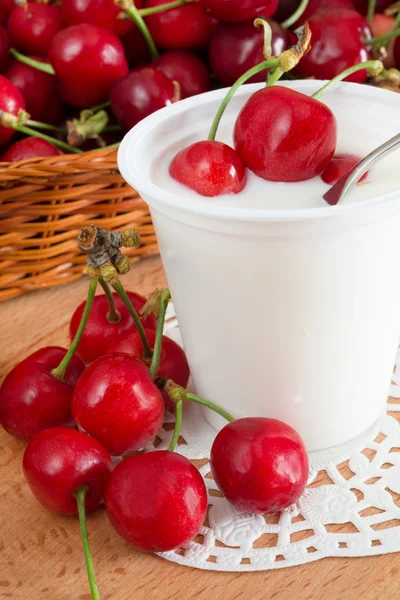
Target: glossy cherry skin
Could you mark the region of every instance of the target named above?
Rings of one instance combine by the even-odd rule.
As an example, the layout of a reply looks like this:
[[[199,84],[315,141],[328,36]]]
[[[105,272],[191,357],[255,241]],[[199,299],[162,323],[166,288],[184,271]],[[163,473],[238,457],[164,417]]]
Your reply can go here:
[[[225,497],[230,502],[239,510],[252,513],[268,513],[282,510],[297,501],[302,494],[307,483],[308,475],[308,456],[303,441],[295,430],[283,422],[273,419],[252,417],[239,419],[225,426],[217,435],[211,449],[210,465],[213,476],[218,487]]]
[[[119,296],[115,292],[113,296],[116,309],[120,315],[120,319],[118,323],[110,322],[107,317],[109,311],[109,307],[107,297],[103,294],[96,296],[94,300],[88,321],[76,353],[85,363],[89,363],[108,352],[110,345],[129,332],[136,331],[136,326],[125,305]],[[83,313],[85,305],[85,301],[78,306],[73,315],[70,322],[70,339],[73,339],[79,326]],[[145,306],[147,299],[133,292],[127,292],[133,306],[138,313]],[[155,316],[151,314],[144,319],[141,319],[144,327],[148,329],[156,329],[157,322]]]
[[[24,160],[31,158],[41,157],[56,156],[61,154],[60,150],[50,143],[40,138],[29,137],[18,141],[11,145],[5,153],[1,156],[0,160],[3,162],[14,162]]]
[[[341,9],[318,12],[308,20],[312,35],[312,46],[310,51],[301,59],[295,71],[304,77],[314,77],[322,80],[331,79],[346,69],[358,63],[369,60],[370,56],[361,39],[365,37],[365,21],[363,17],[354,11]],[[367,70],[360,70],[345,79],[349,81],[363,83],[367,77]]]
[[[354,6],[352,0],[310,0],[306,9],[295,25],[293,27],[297,26],[304,23],[306,21],[312,16],[319,12],[327,10],[336,9],[343,9],[341,8],[352,10],[354,13]]]
[[[14,0],[0,0],[0,24],[1,24],[5,25],[8,19],[9,15],[11,11],[15,6]]]
[[[88,485],[85,501],[85,507],[87,512],[95,510],[100,504],[104,495],[105,488],[113,468],[113,464],[110,456],[104,447],[95,439],[73,429],[58,427],[42,431],[37,434],[29,441],[23,457],[23,471],[33,494],[40,504],[46,508],[57,513],[70,515],[77,514],[77,503],[73,495],[81,486]]]
[[[22,53],[28,54],[32,54],[46,57],[51,43],[54,37],[64,26],[61,14],[61,9],[54,5],[28,2],[27,10],[21,6],[17,6],[12,10],[7,23],[7,27],[11,45]]]
[[[66,28],[57,34],[51,43],[48,56],[60,83],[60,93],[65,101],[75,107],[82,108],[94,106],[107,100],[112,87],[117,80],[128,72],[128,66],[121,43],[117,36],[110,31],[90,24],[81,24]]]
[[[153,439],[163,424],[164,412],[164,402],[160,391],[151,379],[147,366],[141,361],[126,354],[116,353],[100,357],[88,366],[80,378],[75,388],[72,403],[72,414],[80,429],[99,440],[113,456],[129,454],[143,447]]]
[[[177,81],[180,86],[180,93],[181,99],[193,96],[210,90],[211,86],[211,82],[209,72],[205,64],[199,57],[192,53],[184,51],[171,51],[163,54],[152,64],[172,81]]]
[[[118,16],[123,10],[115,4],[114,0],[63,0],[61,6],[63,19],[67,25],[76,25],[82,23],[89,23],[111,31],[118,36],[121,37],[132,31],[135,26],[133,22],[129,19],[117,19]],[[142,0],[135,0],[134,5],[140,9],[143,4]]]
[[[7,432],[17,438],[27,440],[40,431],[52,427],[72,425],[71,403],[73,389],[85,366],[78,357],[73,357],[67,370],[65,380],[61,381],[52,375],[51,371],[57,367],[65,355],[67,351],[59,347],[45,347],[30,355],[12,369],[5,378],[0,389],[0,423]]]
[[[202,7],[197,3],[192,3],[152,15],[146,18],[146,23],[155,42],[161,48],[173,50],[183,50],[198,49],[206,46],[209,42],[213,33],[214,25],[213,21]],[[147,0],[145,8],[149,8],[165,4],[165,0]]]
[[[107,485],[104,500],[106,510],[111,523],[122,538],[139,550],[157,552],[169,551],[189,543],[199,532],[205,519],[207,508],[207,494],[204,482],[199,472],[188,459],[176,453],[167,451],[153,451],[127,458],[114,469]]]
[[[7,79],[4,76],[0,75],[0,110],[10,113],[17,116],[20,109],[25,109],[25,101],[20,91]],[[0,146],[5,144],[15,135],[15,130],[0,125]]]
[[[321,173],[333,156],[336,146],[336,121],[332,112],[327,106],[316,100],[289,88],[276,85],[272,87],[263,88],[251,96],[240,112],[235,123],[234,134],[235,146],[244,164],[260,177],[271,181],[290,182],[307,180]]]
[[[182,184],[192,189],[201,195],[211,197],[231,193],[239,193],[245,186],[247,177],[245,166],[237,152],[228,145],[218,141],[210,141],[206,140],[195,143],[181,150],[173,159],[170,165],[169,172],[171,176]]]
[[[265,60],[263,53],[263,43],[264,37],[263,28],[256,28],[251,20],[246,22],[230,24],[224,23],[219,24],[214,35],[209,48],[209,57],[211,70],[219,81],[225,85],[230,86],[246,71]],[[272,54],[278,57],[289,45],[289,33],[273,20],[266,19],[272,28]],[[266,70],[253,76],[248,82],[266,81]]]
[[[261,13],[266,17],[272,16],[276,10],[278,5],[278,0],[200,0],[201,5],[209,10],[210,14],[215,18],[224,22],[241,22],[253,19]]]
[[[110,99],[112,112],[117,120],[126,132],[141,120],[159,109],[169,105],[176,100],[176,91],[173,82],[160,71],[151,66],[131,71],[127,76],[120,79],[114,86],[111,92]]]
[[[190,375],[189,366],[183,349],[174,341],[166,336],[162,336],[162,346],[160,358],[160,365],[157,373],[157,377],[164,377],[172,380],[177,384],[185,388],[188,383]],[[145,361],[143,354],[143,347],[139,333],[136,331],[130,331],[116,340],[109,348],[109,353],[125,353],[140,359],[149,367],[152,361]],[[154,347],[156,335],[155,330],[145,329],[146,338],[152,350]],[[166,408],[173,408],[174,404],[169,398],[168,393],[162,392]]]
[[[3,26],[0,25],[0,72],[4,71],[8,64],[9,58],[9,47],[10,49],[9,39],[6,31]]]
[[[361,161],[361,158],[353,155],[345,154],[338,154],[333,157],[321,174],[321,177],[324,182],[330,185],[334,185],[336,183],[357,164]],[[359,180],[361,183],[367,176],[367,172]]]
[[[61,122],[64,114],[64,104],[58,91],[56,78],[52,75],[25,64],[17,60],[12,60],[9,66],[5,72],[5,76],[18,88],[24,98],[27,111],[33,120],[55,125]],[[39,62],[49,62],[42,58],[31,56]]]

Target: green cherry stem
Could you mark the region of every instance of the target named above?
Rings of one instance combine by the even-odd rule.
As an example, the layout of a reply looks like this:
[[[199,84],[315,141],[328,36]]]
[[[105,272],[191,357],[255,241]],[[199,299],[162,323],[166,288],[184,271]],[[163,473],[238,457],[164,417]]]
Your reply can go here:
[[[103,278],[99,278],[99,282],[104,291],[107,298],[109,307],[109,311],[106,316],[107,321],[111,323],[120,323],[121,316],[117,310],[116,311],[115,305],[114,298],[109,285]]]
[[[364,44],[368,46],[373,45],[377,45],[386,46],[391,39],[400,35],[400,29],[398,28],[394,28],[396,29],[392,29],[389,33],[367,40],[364,40]]]
[[[183,401],[179,399],[176,405],[176,413],[174,433],[168,448],[169,451],[173,452],[175,449],[179,439],[181,429],[183,414]]]
[[[20,125],[16,127],[15,126],[15,130],[25,134],[29,136],[37,137],[43,139],[65,151],[69,153],[82,153],[82,150],[71,146],[68,144],[34,129],[31,128],[24,125]]]
[[[270,68],[274,69],[279,66],[279,59],[275,58],[271,58],[250,69],[241,76],[233,85],[227,93],[220,105],[215,116],[209,132],[208,140],[214,141],[218,128],[220,122],[224,112],[228,104],[238,89],[243,84],[254,75],[262,71]]]
[[[368,24],[371,24],[375,11],[376,7],[376,0],[370,0],[368,1],[368,5],[367,20]]]
[[[269,87],[273,85],[281,78],[284,73],[284,71],[279,67],[273,71],[269,71],[268,73],[267,82],[267,86]]]
[[[233,416],[222,408],[212,402],[202,398],[194,394],[190,393],[186,393],[185,399],[192,402],[199,404],[206,407],[220,415],[224,418],[229,422],[233,422],[235,419]]]
[[[26,125],[33,128],[38,129],[40,129],[52,131],[59,133],[64,133],[65,135],[66,130],[60,127],[56,127],[56,126],[29,119],[29,120],[26,121]]]
[[[100,600],[100,596],[96,582],[88,536],[86,521],[85,499],[88,489],[87,484],[77,489],[74,495],[77,503],[80,527],[81,536],[86,564],[87,574],[92,600]]]
[[[164,289],[160,294],[159,309],[157,321],[156,335],[155,340],[153,351],[153,355],[151,364],[150,369],[150,374],[153,380],[155,379],[157,372],[159,368],[162,346],[162,341],[165,317],[166,312],[168,305],[168,303],[171,297],[169,289]]]
[[[306,9],[309,3],[309,0],[302,0],[297,8],[294,13],[283,22],[281,23],[281,27],[285,29],[289,29],[292,25],[296,23],[298,19],[302,16]]]
[[[106,101],[102,103],[90,108],[89,110],[94,113],[109,107],[110,105],[110,101]]]
[[[143,352],[143,356],[144,360],[148,361],[152,360],[153,353],[150,347],[147,339],[145,333],[142,323],[134,307],[121,282],[119,281],[112,284],[112,286],[124,303],[133,319],[136,326],[141,339],[144,351]]]
[[[335,77],[329,82],[312,95],[312,98],[319,99],[337,83],[341,81],[350,75],[361,69],[367,69],[371,75],[377,75],[381,72],[383,68],[383,64],[379,61],[375,60],[371,60],[356,65],[345,70],[341,73]]]
[[[42,71],[48,74],[55,75],[55,72],[53,68],[50,64],[46,63],[30,58],[19,52],[13,48],[10,48],[9,53],[15,58],[19,61],[38,70]]]
[[[172,381],[171,379],[159,378],[156,383],[160,389],[165,390],[173,402],[177,405],[179,401],[190,401],[206,407],[220,415],[228,421],[231,422],[235,420],[233,416],[222,408],[212,402],[202,398],[193,393],[189,393],[186,389]]]
[[[121,7],[128,16],[136,25],[143,36],[146,42],[151,55],[152,61],[156,60],[159,56],[159,54],[153,39],[145,22],[142,16],[132,0],[114,0],[117,6]]]
[[[75,352],[81,339],[85,329],[93,303],[98,281],[97,279],[91,279],[90,282],[89,289],[85,306],[78,329],[68,351],[58,366],[52,370],[52,375],[61,380],[64,380],[66,371]]]
[[[145,9],[139,9],[139,14],[143,17],[145,17],[162,12],[188,4],[198,0],[176,0],[157,6]]]

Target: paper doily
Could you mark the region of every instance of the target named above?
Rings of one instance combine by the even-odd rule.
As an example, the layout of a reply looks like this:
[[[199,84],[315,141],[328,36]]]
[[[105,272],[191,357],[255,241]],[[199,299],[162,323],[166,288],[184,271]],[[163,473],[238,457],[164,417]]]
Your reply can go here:
[[[310,454],[310,474],[308,486],[298,502],[282,512],[263,516],[239,512],[222,497],[211,475],[209,464],[210,449],[216,432],[205,420],[195,404],[186,403],[180,441],[176,451],[193,461],[200,470],[208,489],[209,503],[206,521],[199,535],[187,547],[160,554],[163,558],[187,566],[216,571],[252,571],[273,569],[297,565],[331,556],[362,556],[382,554],[400,551],[400,354],[399,349],[386,414],[365,434],[348,445]],[[166,448],[172,436],[174,415],[167,412],[166,421],[156,440],[147,449]],[[181,344],[181,340],[172,305],[168,309],[165,333]]]

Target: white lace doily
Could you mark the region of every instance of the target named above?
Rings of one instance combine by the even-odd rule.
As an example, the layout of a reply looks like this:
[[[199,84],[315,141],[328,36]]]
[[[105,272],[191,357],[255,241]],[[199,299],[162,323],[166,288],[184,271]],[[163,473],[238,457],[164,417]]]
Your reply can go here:
[[[365,556],[400,551],[400,424],[400,379],[400,351],[397,357],[387,412],[367,433],[351,443],[328,451],[311,453],[309,482],[304,494],[298,502],[282,512],[264,516],[239,512],[226,501],[218,490],[210,472],[209,461],[210,449],[216,432],[205,420],[196,405],[186,403],[180,441],[176,451],[194,461],[201,473],[208,489],[209,505],[206,522],[197,538],[186,547],[160,555],[168,560],[196,568],[223,571],[251,571],[273,569],[296,565],[331,556]],[[166,422],[151,448],[167,448],[172,435],[174,416],[168,412]],[[166,325],[166,334],[181,343],[172,305],[170,305]]]

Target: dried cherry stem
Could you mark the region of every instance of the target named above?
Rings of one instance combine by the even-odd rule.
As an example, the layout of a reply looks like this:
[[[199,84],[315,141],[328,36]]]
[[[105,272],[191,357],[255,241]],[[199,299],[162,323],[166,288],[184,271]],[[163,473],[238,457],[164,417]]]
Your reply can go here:
[[[375,60],[371,60],[356,65],[345,70],[341,73],[335,77],[329,82],[312,95],[312,98],[319,99],[336,84],[355,72],[366,68],[370,75],[377,76],[383,69],[383,65],[381,61]]]
[[[13,48],[10,48],[10,54],[19,61],[27,65],[49,74],[54,75],[56,74],[53,68],[50,64],[46,63],[30,58],[19,52]]]
[[[170,379],[161,379],[156,380],[157,385],[166,392],[172,401],[177,405],[179,401],[190,401],[206,407],[220,415],[228,421],[231,422],[236,419],[228,412],[212,402],[202,398],[194,394],[187,392],[187,390],[174,382]]]
[[[153,351],[153,355],[151,364],[150,369],[150,374],[153,380],[155,379],[157,372],[159,368],[162,346],[162,341],[165,317],[166,312],[168,305],[168,303],[171,297],[169,289],[165,289],[160,293],[159,300],[159,304],[157,320],[157,324],[155,341]]]
[[[151,55],[152,60],[156,60],[159,56],[159,54],[153,39],[145,22],[142,16],[132,0],[114,0],[116,5],[122,9],[131,20],[135,23],[139,30],[142,34],[146,42]]]
[[[169,451],[173,452],[175,449],[179,439],[182,424],[183,414],[183,401],[179,400],[176,404],[176,415],[174,433],[168,448]]]
[[[272,31],[271,27],[267,21],[261,18],[256,18],[253,23],[256,28],[262,26],[264,30],[264,40],[263,55],[266,60],[270,59],[272,54]]]
[[[309,3],[309,0],[302,0],[297,8],[294,13],[283,22],[281,23],[281,27],[285,29],[289,29],[293,24],[297,22],[298,19],[302,16],[306,9]]]
[[[150,347],[141,321],[134,307],[121,282],[119,281],[112,284],[112,286],[124,303],[133,319],[138,331],[139,335],[141,339],[144,351],[143,353],[143,357],[145,361],[151,361],[152,359],[153,353]]]
[[[74,338],[65,356],[58,366],[52,370],[52,375],[61,380],[64,380],[67,369],[73,357],[81,339],[85,329],[93,303],[98,282],[98,279],[91,279],[90,281],[88,293],[85,306],[78,329],[77,330]]]
[[[87,484],[77,489],[74,495],[77,503],[81,536],[86,565],[87,574],[92,600],[100,600],[100,596],[96,582],[88,536],[86,521],[86,517],[85,500],[88,489]]]
[[[176,0],[157,6],[145,9],[139,9],[139,14],[143,17],[145,17],[162,12],[175,8],[191,3],[198,1],[199,0]]]
[[[371,24],[375,11],[376,7],[376,0],[370,0],[368,1],[368,5],[367,20],[368,24]]]
[[[108,322],[113,323],[119,323],[121,318],[120,313],[116,310],[115,305],[114,298],[110,288],[107,282],[103,278],[99,278],[99,282],[104,291],[108,301],[109,311],[106,316]]]

